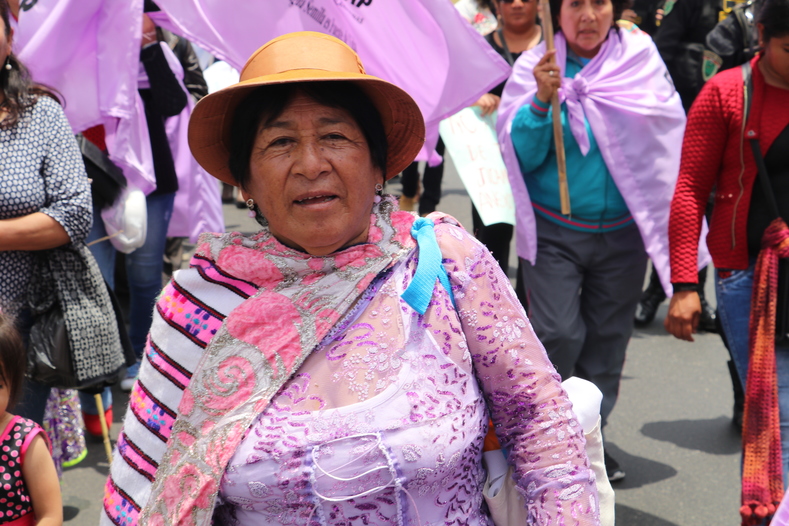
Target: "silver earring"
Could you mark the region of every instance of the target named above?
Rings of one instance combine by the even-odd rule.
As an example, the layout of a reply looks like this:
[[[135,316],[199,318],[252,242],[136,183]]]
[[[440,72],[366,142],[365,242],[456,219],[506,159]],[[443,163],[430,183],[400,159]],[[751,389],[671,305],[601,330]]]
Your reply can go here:
[[[254,219],[260,225],[265,228],[267,228],[269,224],[268,221],[262,214],[256,206],[253,199],[249,198],[245,203],[248,209],[248,216]]]
[[[379,183],[375,185],[375,190],[378,195],[382,194],[383,190],[383,185],[380,183]]]

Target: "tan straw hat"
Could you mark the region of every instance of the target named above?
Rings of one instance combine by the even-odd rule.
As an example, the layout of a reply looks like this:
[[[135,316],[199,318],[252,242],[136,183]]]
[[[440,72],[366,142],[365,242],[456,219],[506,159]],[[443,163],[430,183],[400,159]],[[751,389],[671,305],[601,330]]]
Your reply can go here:
[[[425,136],[424,120],[417,104],[405,91],[390,83],[365,73],[363,66],[357,54],[348,46],[337,38],[317,32],[297,32],[284,35],[268,42],[251,56],[241,71],[240,82],[205,97],[197,104],[190,119],[188,136],[191,152],[200,165],[210,174],[228,184],[237,185],[228,167],[230,134],[234,113],[239,103],[258,86],[319,81],[351,81],[365,92],[379,112],[387,138],[388,151],[385,175],[387,180],[399,173],[411,163],[423,145]]]

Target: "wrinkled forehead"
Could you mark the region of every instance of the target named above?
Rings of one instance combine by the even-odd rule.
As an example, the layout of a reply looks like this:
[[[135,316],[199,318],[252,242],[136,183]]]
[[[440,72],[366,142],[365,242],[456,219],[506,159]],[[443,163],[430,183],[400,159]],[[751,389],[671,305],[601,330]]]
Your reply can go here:
[[[311,127],[338,124],[343,124],[351,126],[358,130],[359,125],[349,111],[340,107],[325,104],[317,100],[304,90],[296,86],[283,106],[269,109],[261,114],[258,126],[258,132],[272,128],[300,128],[306,125]]]

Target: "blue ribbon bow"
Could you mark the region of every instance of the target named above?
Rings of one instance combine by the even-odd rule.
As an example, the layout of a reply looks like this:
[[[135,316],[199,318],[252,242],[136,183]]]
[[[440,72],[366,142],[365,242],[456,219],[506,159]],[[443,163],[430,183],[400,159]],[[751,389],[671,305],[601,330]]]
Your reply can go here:
[[[447,272],[442,263],[442,254],[435,235],[434,222],[427,218],[418,218],[411,227],[411,234],[417,242],[419,250],[419,258],[416,271],[411,282],[406,290],[401,294],[401,298],[410,306],[421,315],[425,314],[434,290],[436,279],[438,279],[450,296],[453,306],[455,306],[455,300]]]

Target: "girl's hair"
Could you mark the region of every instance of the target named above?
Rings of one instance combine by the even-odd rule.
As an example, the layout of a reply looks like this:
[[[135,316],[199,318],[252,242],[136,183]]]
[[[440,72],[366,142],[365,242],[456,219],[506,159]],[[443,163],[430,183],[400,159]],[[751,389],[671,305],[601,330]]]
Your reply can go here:
[[[5,69],[5,63],[0,64],[0,89],[5,97],[2,108],[7,112],[7,116],[0,125],[7,128],[15,125],[23,112],[28,108],[34,105],[38,97],[42,95],[48,96],[59,102],[59,98],[55,91],[43,85],[32,82],[29,71],[12,52],[8,57],[8,62],[11,66],[11,70]],[[11,39],[10,10],[7,0],[0,0],[0,15],[4,24],[4,35],[6,40]]]
[[[561,7],[563,0],[549,0],[554,31],[558,31],[560,29],[559,18]],[[621,17],[623,12],[627,7],[629,3],[629,0],[611,0],[613,8],[613,21],[614,23],[613,27],[617,27],[616,23]]]
[[[486,8],[490,10],[495,13],[495,7],[492,0],[476,0],[476,1],[478,8],[482,9]]]
[[[757,18],[757,22],[763,25],[763,39],[765,44],[775,37],[783,37],[789,34],[789,0],[766,0],[762,5]]]
[[[7,411],[11,410],[19,400],[21,394],[27,362],[25,347],[12,319],[0,311],[0,381],[8,391],[9,398]]]

